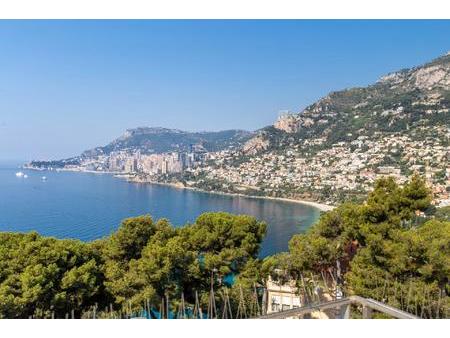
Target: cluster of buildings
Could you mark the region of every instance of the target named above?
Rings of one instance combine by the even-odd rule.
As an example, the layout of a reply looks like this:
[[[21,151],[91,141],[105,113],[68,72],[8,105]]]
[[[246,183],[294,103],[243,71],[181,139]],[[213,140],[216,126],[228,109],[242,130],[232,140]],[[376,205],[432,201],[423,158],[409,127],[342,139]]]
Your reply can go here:
[[[79,165],[67,165],[64,169],[71,170],[107,172],[126,174],[141,174],[153,176],[180,173],[190,168],[194,168],[204,162],[207,157],[207,153],[198,151],[180,152],[172,152],[157,154],[143,154],[139,151],[121,150],[123,151],[114,151],[107,155],[101,155],[82,159]]]
[[[229,149],[214,153],[192,147],[187,152],[170,152],[158,154],[142,154],[138,151],[123,150],[97,156],[82,159],[79,165],[66,165],[65,169],[74,170],[111,172],[139,176],[139,180],[143,180],[176,183],[182,178],[186,185],[202,189],[257,195],[314,200],[323,203],[333,205],[353,197],[365,196],[372,187],[375,180],[383,176],[392,176],[402,185],[413,173],[420,173],[432,187],[436,203],[442,206],[450,205],[450,129],[436,126],[428,138],[394,133],[390,134],[375,133],[372,137],[361,136],[350,142],[341,142],[328,146],[324,137],[296,141],[282,147],[256,153],[246,157],[242,149]]]
[[[329,204],[335,204],[353,195],[365,195],[371,188],[374,181],[381,176],[392,176],[401,184],[416,172],[424,176],[432,187],[437,203],[444,205],[450,205],[450,147],[448,146],[450,130],[436,128],[435,135],[415,140],[408,136],[397,134],[377,134],[373,137],[361,136],[351,142],[341,142],[315,151],[311,149],[318,149],[325,142],[324,138],[309,139],[290,145],[284,152],[272,151],[264,152],[245,161],[236,161],[241,155],[237,152],[225,151],[218,154],[212,164],[195,168],[191,171],[199,178],[190,184],[200,187],[208,182],[220,182],[224,191],[252,191],[256,194],[262,194],[270,196],[312,199]]]

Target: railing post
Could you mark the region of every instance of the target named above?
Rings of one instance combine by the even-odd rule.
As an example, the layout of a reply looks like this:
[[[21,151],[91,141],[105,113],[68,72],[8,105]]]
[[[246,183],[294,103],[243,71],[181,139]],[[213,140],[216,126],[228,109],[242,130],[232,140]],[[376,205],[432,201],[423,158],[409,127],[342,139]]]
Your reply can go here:
[[[372,317],[372,310],[369,306],[365,305],[363,305],[362,313],[363,319],[371,319]]]
[[[343,305],[338,308],[338,318],[341,319],[348,319],[350,318],[351,310],[351,304],[345,304],[347,305]]]

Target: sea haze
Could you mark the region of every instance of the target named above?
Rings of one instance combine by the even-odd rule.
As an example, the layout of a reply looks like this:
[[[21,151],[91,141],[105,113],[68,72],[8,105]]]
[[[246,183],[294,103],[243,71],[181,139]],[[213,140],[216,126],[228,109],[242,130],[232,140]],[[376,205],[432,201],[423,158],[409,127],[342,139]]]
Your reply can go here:
[[[264,241],[261,252],[262,257],[287,250],[288,242],[293,235],[306,230],[319,218],[320,211],[312,206],[289,202],[212,194],[159,185],[130,183],[107,174],[22,170],[29,178],[16,177],[15,173],[19,171],[16,163],[1,162],[0,167],[0,231],[8,231],[23,232],[36,231],[40,234],[60,238],[75,238],[85,241],[97,239],[107,235],[116,230],[123,218],[146,214],[150,214],[154,219],[167,218],[175,226],[181,226],[196,219],[201,213],[209,211],[223,211],[239,214],[248,214],[265,221],[268,225],[267,235]],[[43,181],[42,176],[48,178]]]

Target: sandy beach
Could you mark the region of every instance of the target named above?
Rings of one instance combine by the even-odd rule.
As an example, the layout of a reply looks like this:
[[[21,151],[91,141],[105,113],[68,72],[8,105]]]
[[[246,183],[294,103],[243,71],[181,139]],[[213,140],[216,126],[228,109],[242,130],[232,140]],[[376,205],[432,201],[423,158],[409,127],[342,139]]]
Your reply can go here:
[[[336,207],[325,204],[312,201],[295,199],[285,198],[280,197],[260,196],[249,195],[238,193],[234,193],[215,191],[210,191],[194,187],[187,187],[180,183],[165,183],[161,182],[151,181],[136,179],[128,179],[128,181],[134,183],[153,184],[169,186],[175,188],[181,189],[185,189],[207,193],[223,195],[236,196],[248,198],[261,199],[266,199],[275,200],[300,204],[309,205],[318,209],[324,212],[332,210]]]
[[[313,201],[294,199],[278,197],[248,195],[239,193],[234,193],[215,191],[210,191],[194,187],[187,187],[180,183],[165,183],[161,182],[144,180],[133,176],[128,174],[124,174],[119,172],[114,172],[83,170],[72,168],[62,168],[60,169],[55,169],[55,171],[63,171],[84,173],[103,174],[107,174],[114,175],[114,177],[121,179],[125,179],[129,182],[133,183],[152,184],[162,185],[169,186],[174,188],[183,189],[187,189],[207,193],[223,195],[236,196],[248,198],[276,200],[307,205],[312,206],[324,212],[332,210],[336,207],[333,206]],[[24,169],[35,170],[48,170],[31,167],[27,167],[23,166]]]

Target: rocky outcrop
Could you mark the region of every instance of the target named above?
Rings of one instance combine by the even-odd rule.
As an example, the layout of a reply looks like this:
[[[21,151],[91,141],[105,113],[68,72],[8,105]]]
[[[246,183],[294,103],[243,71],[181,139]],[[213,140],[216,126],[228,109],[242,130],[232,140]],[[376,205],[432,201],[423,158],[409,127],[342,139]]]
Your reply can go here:
[[[447,54],[431,62],[421,66],[403,70],[389,74],[380,78],[378,84],[386,84],[392,86],[391,88],[407,90],[416,89],[425,91],[439,89],[450,90],[450,78],[449,65],[450,53]]]
[[[450,75],[447,68],[446,70],[443,66],[433,66],[424,68],[418,70],[413,76],[415,80],[415,86],[421,89],[427,89],[434,86],[440,86],[446,88],[450,88]]]
[[[366,87],[349,88],[339,91],[334,91],[297,113],[282,113],[273,125],[265,128],[267,134],[255,138],[245,144],[244,149],[245,153],[256,153],[267,148],[269,144],[274,147],[281,148],[310,139],[322,139],[324,144],[332,145],[339,142],[351,142],[361,136],[370,137],[377,133],[390,133],[394,132],[406,134],[415,133],[415,127],[448,125],[448,115],[450,111],[450,53],[423,65],[394,72],[380,78],[378,82]]]
[[[261,151],[265,150],[269,147],[270,143],[270,141],[265,137],[263,133],[259,134],[248,141],[243,145],[242,150],[246,155],[254,155]]]
[[[297,132],[299,127],[298,118],[296,115],[288,113],[283,113],[285,114],[280,115],[276,122],[275,122],[273,126],[277,129],[282,130],[288,133],[292,133]]]

